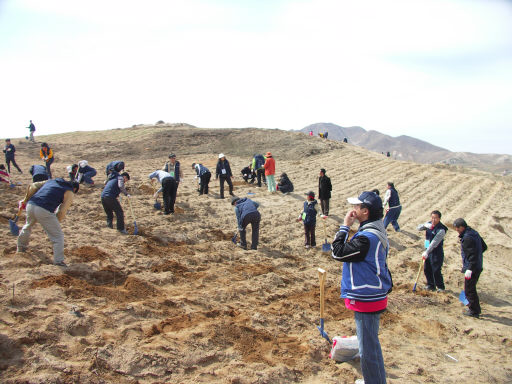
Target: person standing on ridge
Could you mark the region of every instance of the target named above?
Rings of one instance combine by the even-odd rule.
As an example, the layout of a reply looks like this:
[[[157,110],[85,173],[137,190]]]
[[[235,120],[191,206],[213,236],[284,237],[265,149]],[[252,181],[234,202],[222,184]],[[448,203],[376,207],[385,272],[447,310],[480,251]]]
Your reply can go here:
[[[441,218],[441,212],[437,210],[431,211],[431,221],[418,226],[418,230],[426,230],[426,241],[429,243],[427,249],[423,252],[422,257],[425,261],[424,268],[424,273],[427,281],[426,290],[434,291],[437,286],[437,292],[444,292],[445,286],[442,272],[442,268],[444,260],[444,250],[443,248],[444,238],[448,229],[440,220]]]
[[[275,173],[275,161],[271,153],[272,152],[267,152],[266,155],[266,160],[264,166],[265,171],[265,175],[267,182],[267,187],[269,192],[274,193],[276,192]]]
[[[464,285],[465,296],[469,303],[467,308],[462,314],[472,317],[479,318],[481,310],[478,293],[476,287],[481,273],[483,269],[483,253],[487,250],[487,246],[485,242],[481,237],[477,231],[467,225],[466,221],[462,218],[459,218],[454,221],[453,225],[459,236],[459,240],[461,244],[462,268],[461,272],[464,273],[465,278]]]
[[[364,191],[357,197],[352,197],[346,201],[354,206],[348,211],[332,244],[332,256],[334,260],[343,262],[341,285],[341,298],[344,299],[346,308],[354,311],[354,316],[359,349],[361,370],[366,383],[379,384],[386,384],[386,375],[381,347],[378,335],[381,312],[385,312],[387,305],[387,296],[392,288],[392,279],[387,264],[387,258],[389,247],[386,231],[382,222],[383,210],[382,201],[379,196],[372,192]],[[350,228],[357,219],[360,227],[349,241],[348,239]]]
[[[385,229],[391,223],[397,233],[401,231],[397,220],[399,218],[402,208],[399,197],[398,193],[396,190],[393,182],[387,182],[387,188],[384,199],[383,206],[384,208],[387,204],[389,209],[386,209],[386,214],[384,218],[383,222]]]
[[[11,162],[18,171],[19,173],[23,173],[22,171],[17,164],[15,160],[15,152],[16,150],[14,145],[12,144],[10,139],[6,139],[5,142],[6,143],[4,147],[3,151],[5,154],[5,158],[7,166],[7,169],[9,174],[11,173],[10,164]]]
[[[32,142],[36,141],[34,139],[34,133],[36,129],[34,124],[33,123],[31,119],[30,121],[30,125],[26,128],[29,129],[30,135],[30,141]]]
[[[329,201],[331,197],[332,186],[330,178],[326,174],[326,169],[322,168],[319,174],[319,189],[318,196],[320,200],[320,203],[323,216],[329,216]]]
[[[51,179],[52,175],[50,167],[51,165],[54,161],[54,155],[53,151],[46,142],[45,142],[41,144],[40,154],[40,158],[45,162],[46,169],[49,179]]]
[[[216,179],[219,179],[220,183],[220,198],[224,200],[224,182],[227,182],[229,189],[229,194],[234,197],[233,190],[233,186],[232,179],[233,177],[229,162],[223,153],[219,154],[219,159],[216,168]]]

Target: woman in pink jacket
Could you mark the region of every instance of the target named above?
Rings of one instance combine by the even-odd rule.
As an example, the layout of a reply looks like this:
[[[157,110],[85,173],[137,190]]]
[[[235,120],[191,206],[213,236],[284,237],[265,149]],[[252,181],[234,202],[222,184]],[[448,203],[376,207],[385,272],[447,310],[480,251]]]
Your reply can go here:
[[[275,161],[272,156],[271,152],[267,152],[266,155],[266,160],[264,165],[265,175],[267,182],[268,191],[272,193],[276,192],[276,185],[274,177],[275,173]]]

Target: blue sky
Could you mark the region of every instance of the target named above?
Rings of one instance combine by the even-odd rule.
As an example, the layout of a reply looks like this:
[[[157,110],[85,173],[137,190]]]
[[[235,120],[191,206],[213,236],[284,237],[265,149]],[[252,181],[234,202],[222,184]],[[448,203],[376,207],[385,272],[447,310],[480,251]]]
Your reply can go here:
[[[34,120],[38,134],[117,128],[159,121],[188,123],[202,127],[250,127],[300,129],[315,122],[329,122],[343,126],[359,126],[394,136],[409,135],[451,150],[484,153],[512,153],[512,2],[503,0],[301,0],[220,1],[180,0],[155,1],[105,0],[76,1],[62,0],[0,0],[0,70],[2,74],[0,126],[1,137],[19,137],[27,134],[28,119]]]

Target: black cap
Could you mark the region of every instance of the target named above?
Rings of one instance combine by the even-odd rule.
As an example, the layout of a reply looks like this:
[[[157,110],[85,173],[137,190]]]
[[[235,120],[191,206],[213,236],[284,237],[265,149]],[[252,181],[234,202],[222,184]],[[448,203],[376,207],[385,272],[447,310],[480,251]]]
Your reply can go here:
[[[174,158],[177,156],[173,153],[169,154],[168,158]]]
[[[240,198],[235,196],[234,196],[231,201],[231,205],[235,205],[235,204],[239,199],[240,201]]]
[[[326,170],[323,168],[319,171],[321,172],[325,174],[326,174]]]

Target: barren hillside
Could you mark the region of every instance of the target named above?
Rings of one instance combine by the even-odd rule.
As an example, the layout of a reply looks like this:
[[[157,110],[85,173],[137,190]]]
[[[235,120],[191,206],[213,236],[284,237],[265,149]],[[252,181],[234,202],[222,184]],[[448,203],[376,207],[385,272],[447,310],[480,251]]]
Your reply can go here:
[[[95,187],[80,189],[64,223],[67,270],[52,265],[52,246],[39,225],[33,232],[29,252],[16,255],[16,238],[10,234],[8,224],[30,180],[26,170],[38,162],[39,145],[13,140],[24,175],[13,174],[20,186],[0,189],[1,256],[0,261],[0,381],[5,383],[34,382],[190,383],[205,382],[230,383],[352,383],[361,376],[358,361],[337,364],[328,358],[329,346],[315,327],[319,324],[319,301],[318,266],[327,270],[325,327],[330,336],[355,334],[353,315],[339,299],[341,266],[320,250],[325,234],[319,218],[316,232],[318,247],[306,250],[303,245],[303,226],[295,221],[307,190],[317,191],[319,168],[325,168],[333,183],[331,215],[327,220],[327,237],[330,242],[349,207],[345,198],[376,187],[383,192],[387,181],[394,181],[402,199],[401,234],[387,228],[391,246],[389,261],[394,283],[387,312],[381,318],[380,336],[389,383],[411,383],[510,382],[512,375],[512,287],[512,226],[511,183],[500,177],[477,171],[396,161],[357,146],[279,130],[245,129],[201,129],[184,126],[160,125],[96,132],[78,132],[37,138],[48,142],[55,151],[54,176],[66,176],[65,166],[84,158],[98,170]],[[218,199],[218,183],[212,179],[210,196],[198,196],[190,163],[199,161],[214,171],[219,151],[225,153],[235,174],[235,193],[243,198],[250,191],[261,205],[261,243],[258,251],[244,251],[231,244],[236,222],[229,199]],[[450,225],[456,217],[463,217],[483,235],[488,245],[479,286],[483,314],[480,320],[463,316],[458,296],[463,286],[458,240]],[[439,209],[449,230],[445,242],[445,293],[410,292],[422,253],[423,236],[415,227],[428,219],[432,209]],[[105,226],[105,215],[99,201],[106,163],[115,159],[123,159],[132,177],[129,185],[135,217],[131,215],[125,198],[122,202],[131,233],[135,219],[140,235],[121,236]],[[154,209],[148,174],[163,165],[170,152],[176,153],[186,175],[179,188],[176,215],[165,216]],[[273,152],[277,175],[286,171],[295,186],[295,192],[283,197],[244,183],[239,173],[255,153]]]

